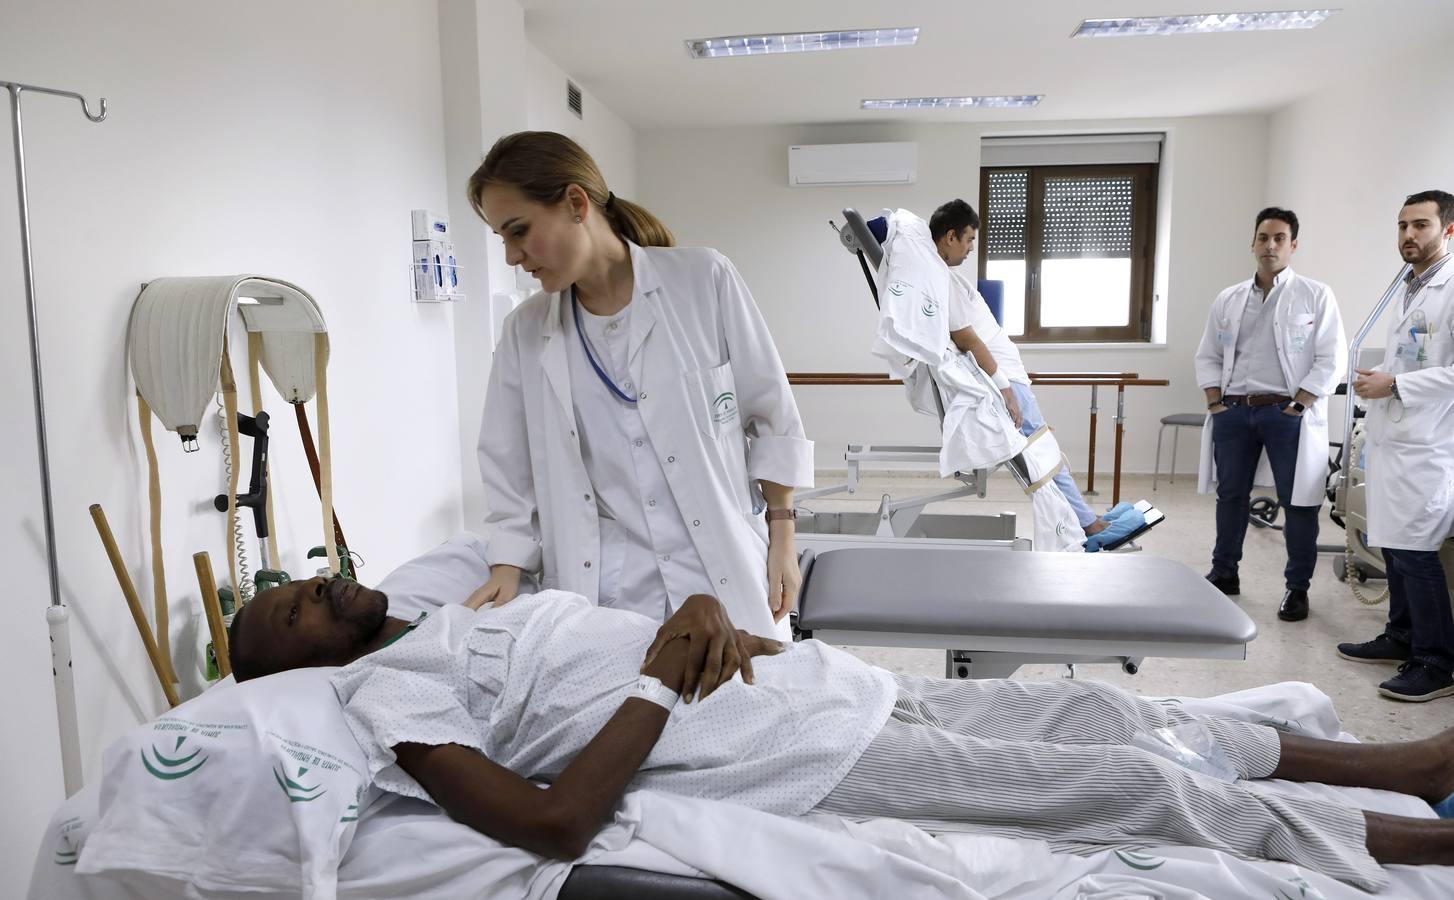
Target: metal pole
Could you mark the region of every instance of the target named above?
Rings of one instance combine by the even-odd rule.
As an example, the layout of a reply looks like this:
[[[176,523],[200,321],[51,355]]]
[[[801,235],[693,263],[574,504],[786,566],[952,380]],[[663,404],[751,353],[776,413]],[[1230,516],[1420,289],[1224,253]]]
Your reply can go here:
[[[1343,464],[1338,471],[1338,488],[1335,492],[1334,497],[1346,497],[1346,492],[1342,490],[1347,484],[1349,470],[1354,462],[1351,458],[1352,434],[1354,420],[1355,396],[1353,389],[1358,363],[1358,356],[1364,340],[1397,294],[1411,268],[1410,264],[1404,264],[1372,311],[1360,327],[1350,344],[1348,356],[1346,376],[1347,392],[1345,400],[1343,439]],[[1340,514],[1348,512],[1345,507]]]
[[[61,603],[44,402],[38,316],[36,305],[21,108],[21,92],[26,90],[71,97],[81,102],[85,115],[93,122],[102,121],[106,116],[105,101],[101,100],[99,114],[93,115],[80,94],[9,82],[0,82],[10,93],[22,257],[27,311],[38,451],[50,597],[46,617],[50,638],[64,784],[67,797],[72,795],[82,787],[78,729],[68,623],[70,611]]]

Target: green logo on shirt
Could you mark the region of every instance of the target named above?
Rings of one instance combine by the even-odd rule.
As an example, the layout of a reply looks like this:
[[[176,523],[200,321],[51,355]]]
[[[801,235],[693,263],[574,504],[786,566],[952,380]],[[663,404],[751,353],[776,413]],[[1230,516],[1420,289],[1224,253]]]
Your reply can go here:
[[[200,747],[192,750],[189,754],[181,755],[187,736],[177,737],[172,757],[165,756],[154,744],[151,749],[151,759],[144,748],[141,752],[141,760],[148,773],[161,780],[171,781],[187,777],[200,769],[209,758],[205,756],[197,759],[201,751]]]
[[[907,284],[901,281],[895,280],[888,285],[888,290],[896,296],[902,296],[908,288]]]
[[[925,304],[921,307],[922,314],[931,318],[937,314],[938,308],[938,304],[932,300],[926,300]]]
[[[54,852],[54,864],[61,866],[73,866],[77,864],[79,852],[70,834],[84,826],[84,820],[78,817],[73,817],[60,824],[58,833],[59,839]]]
[[[292,803],[309,802],[317,799],[328,792],[319,785],[308,787],[287,776],[285,770],[275,766],[274,771],[275,779],[280,788]],[[310,767],[299,766],[296,778],[301,779]]]
[[[74,866],[78,861],[78,855],[79,851],[73,848],[69,837],[62,837],[60,845],[56,848],[54,859],[55,864],[62,866]]]
[[[720,425],[736,420],[738,416],[738,410],[734,394],[730,392],[724,392],[716,397],[712,404],[711,414],[713,422]]]

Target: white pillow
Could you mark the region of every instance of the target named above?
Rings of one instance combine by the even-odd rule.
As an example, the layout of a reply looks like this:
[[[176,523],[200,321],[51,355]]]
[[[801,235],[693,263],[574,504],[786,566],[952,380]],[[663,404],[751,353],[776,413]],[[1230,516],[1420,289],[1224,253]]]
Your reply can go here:
[[[430,612],[444,605],[461,603],[490,578],[486,542],[479,536],[466,532],[457,535],[420,556],[402,564],[374,586],[389,596],[389,615],[411,621],[422,612]],[[521,593],[529,592],[528,579],[522,578]]]
[[[201,890],[271,890],[312,898],[334,897],[338,865],[351,840],[360,811],[372,800],[366,758],[346,724],[329,678],[335,668],[310,668],[236,684],[231,678],[118,740],[105,753],[100,795],[100,815],[80,856],[77,873],[143,873],[190,884]],[[445,604],[461,602],[490,577],[485,542],[465,532],[400,566],[376,586],[390,596],[390,615],[409,619]]]
[[[346,724],[329,678],[335,668],[313,668],[286,672],[244,683],[224,682],[115,742],[104,754],[98,819],[77,865],[77,874],[142,872],[191,884],[201,890],[273,890],[310,898],[334,898],[338,864],[353,835],[360,811],[371,798],[366,759]]]

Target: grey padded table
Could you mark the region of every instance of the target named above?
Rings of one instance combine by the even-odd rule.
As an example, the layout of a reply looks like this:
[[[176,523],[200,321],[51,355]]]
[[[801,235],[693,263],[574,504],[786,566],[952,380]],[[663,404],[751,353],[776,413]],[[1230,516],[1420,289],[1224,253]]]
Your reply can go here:
[[[1256,637],[1257,627],[1240,608],[1185,564],[1140,554],[1009,552],[997,549],[893,545],[833,549],[803,555],[804,577],[797,620],[799,635],[841,645],[940,648],[947,650],[947,677],[1006,677],[1022,664],[1040,662],[1118,663],[1134,675],[1144,657],[1245,659],[1246,645]]]

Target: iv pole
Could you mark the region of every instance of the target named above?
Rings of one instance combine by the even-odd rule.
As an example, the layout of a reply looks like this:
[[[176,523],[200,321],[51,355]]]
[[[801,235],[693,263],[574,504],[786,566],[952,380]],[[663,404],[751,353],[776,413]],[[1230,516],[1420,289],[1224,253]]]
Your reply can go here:
[[[47,437],[44,409],[38,319],[36,305],[20,97],[24,91],[73,98],[81,103],[84,115],[97,124],[106,118],[106,101],[101,97],[97,114],[92,113],[85,98],[78,93],[0,80],[0,86],[8,90],[11,104],[25,291],[29,326],[29,342],[33,381],[35,416],[50,594],[50,604],[45,615],[49,630],[65,793],[69,797],[82,787],[77,717],[69,631],[69,611],[60,598]]]

